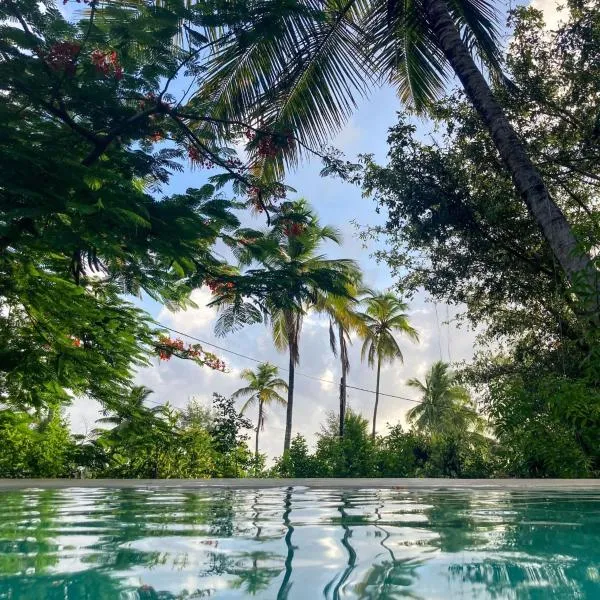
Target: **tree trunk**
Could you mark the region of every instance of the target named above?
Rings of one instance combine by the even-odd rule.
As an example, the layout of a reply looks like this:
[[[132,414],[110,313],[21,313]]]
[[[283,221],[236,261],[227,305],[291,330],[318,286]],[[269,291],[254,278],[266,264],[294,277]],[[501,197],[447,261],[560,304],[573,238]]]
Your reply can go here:
[[[292,423],[293,410],[294,388],[295,362],[292,349],[290,349],[289,364],[288,391],[287,398],[286,425],[284,443],[284,454],[289,450],[291,441]]]
[[[373,441],[376,435],[376,423],[378,407],[379,397],[380,377],[381,363],[381,359],[378,355],[377,369],[376,388],[376,393],[374,411],[373,415],[372,436]]]
[[[598,310],[599,288],[598,273],[588,255],[580,249],[570,226],[561,210],[552,199],[540,174],[529,158],[524,147],[492,93],[488,84],[476,65],[452,19],[445,0],[426,0],[426,9],[429,22],[438,39],[440,47],[464,87],[466,94],[485,124],[502,159],[512,176],[516,189],[521,195],[528,209],[539,226],[559,263],[571,282],[580,285],[587,285],[591,298],[584,298],[589,311],[594,312]]]
[[[339,418],[339,434],[340,438],[343,438],[347,400],[347,368],[348,364],[347,357],[347,352],[345,348],[344,331],[341,325],[339,327],[340,350],[341,366],[341,374],[339,394],[340,405]]]
[[[255,448],[255,475],[259,474],[258,473],[258,467],[259,445],[259,433],[262,425],[263,413],[263,404],[262,400],[259,400],[259,407],[257,427],[256,431]]]
[[[343,373],[340,379],[339,392],[339,401],[340,405],[339,412],[339,437],[343,439],[344,433],[345,407],[346,403],[345,394],[345,377]]]

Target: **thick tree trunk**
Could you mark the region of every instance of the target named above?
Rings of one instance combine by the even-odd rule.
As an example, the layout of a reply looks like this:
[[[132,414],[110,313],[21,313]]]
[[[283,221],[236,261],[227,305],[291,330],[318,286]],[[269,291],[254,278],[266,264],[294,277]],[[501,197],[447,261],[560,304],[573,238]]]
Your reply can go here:
[[[598,309],[599,295],[599,283],[598,274],[589,256],[580,250],[575,237],[563,213],[550,196],[542,177],[529,158],[524,147],[492,93],[489,86],[462,40],[450,14],[445,0],[426,0],[426,9],[429,22],[438,39],[440,47],[462,84],[468,97],[484,122],[503,161],[511,173],[514,184],[541,230],[559,263],[572,283],[587,285],[590,297],[584,299],[589,311],[594,312]]]
[[[347,364],[348,366],[346,347],[345,349],[344,331],[342,326],[340,324],[338,333],[340,341],[341,374],[339,394],[340,405],[339,418],[339,434],[340,438],[343,438],[347,400]]]
[[[295,362],[292,350],[290,348],[289,365],[288,390],[287,399],[286,421],[286,425],[284,443],[284,454],[289,450],[291,441],[292,423],[293,410],[294,388]]]
[[[378,355],[377,369],[376,388],[375,404],[373,416],[372,433],[372,438],[375,439],[376,433],[376,423],[378,407],[379,398],[380,378],[381,363],[381,359]]]
[[[259,444],[259,433],[262,425],[263,413],[263,404],[262,400],[259,400],[259,407],[257,427],[256,431],[255,448],[255,475],[257,474],[258,468]]]

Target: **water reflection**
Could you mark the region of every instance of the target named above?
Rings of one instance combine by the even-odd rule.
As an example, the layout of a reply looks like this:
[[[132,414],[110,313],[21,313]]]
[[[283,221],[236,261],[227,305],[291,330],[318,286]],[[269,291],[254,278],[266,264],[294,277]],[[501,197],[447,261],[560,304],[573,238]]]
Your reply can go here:
[[[479,491],[475,492],[321,491],[302,489],[247,491],[206,491],[84,490],[6,492],[0,494],[0,600],[122,600],[215,598],[342,599],[453,598],[520,600],[528,598],[600,598],[600,495],[589,493],[553,494]]]

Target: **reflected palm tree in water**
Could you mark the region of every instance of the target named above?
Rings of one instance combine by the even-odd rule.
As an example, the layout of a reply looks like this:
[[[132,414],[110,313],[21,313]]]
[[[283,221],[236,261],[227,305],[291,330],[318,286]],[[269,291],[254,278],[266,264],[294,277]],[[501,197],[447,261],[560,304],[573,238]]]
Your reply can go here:
[[[348,517],[346,510],[350,504],[349,499],[347,494],[342,494],[342,503],[338,508],[340,515],[339,521],[343,531],[343,535],[341,539],[341,543],[348,555],[348,560],[346,566],[338,577],[338,575],[324,588],[323,595],[326,599],[331,597],[335,600],[339,600],[340,596],[340,592],[354,569],[355,569],[357,560],[357,554],[351,543],[352,530],[347,523]],[[333,592],[330,597],[331,590]]]
[[[574,598],[600,598],[600,506],[597,495],[574,494],[556,497],[514,493],[416,492],[402,495],[386,492],[329,492],[324,505],[334,508],[319,518],[320,527],[336,526],[340,545],[347,557],[334,578],[321,591],[306,564],[296,565],[298,533],[307,534],[306,525],[292,513],[300,507],[291,489],[284,492],[219,492],[208,494],[172,491],[156,493],[126,490],[80,493],[51,491],[4,494],[0,522],[0,597],[15,600],[64,600],[136,598],[140,600],[174,600],[213,597],[310,598],[388,600],[431,597],[422,588],[440,593],[440,580],[449,599],[459,590],[474,599],[522,600],[533,597]],[[278,552],[263,544],[283,539],[273,512],[272,498],[283,499],[284,550]],[[87,568],[75,573],[68,562],[75,556]],[[299,567],[303,582],[293,587],[293,566]],[[183,591],[179,585],[189,573],[196,581]],[[70,538],[73,534],[86,536],[83,542]],[[407,521],[408,512],[417,516]]]
[[[387,543],[393,535],[382,518],[381,510],[386,507],[379,491],[377,494],[379,503],[375,509],[375,520],[372,524],[377,531],[376,535],[383,550],[382,555],[388,555],[390,559],[385,559],[373,564],[364,578],[355,585],[353,591],[357,597],[366,599],[391,600],[398,598],[410,598],[419,599],[423,597],[411,590],[418,580],[417,570],[422,561],[410,561],[397,559],[392,548]]]
[[[292,511],[292,490],[288,489],[285,495],[284,504],[283,522],[286,529],[286,533],[284,538],[287,551],[285,562],[285,573],[277,595],[277,600],[283,600],[287,599],[292,586],[291,578],[292,574],[294,554],[296,549],[292,542],[292,535],[295,529],[291,524],[290,515]]]

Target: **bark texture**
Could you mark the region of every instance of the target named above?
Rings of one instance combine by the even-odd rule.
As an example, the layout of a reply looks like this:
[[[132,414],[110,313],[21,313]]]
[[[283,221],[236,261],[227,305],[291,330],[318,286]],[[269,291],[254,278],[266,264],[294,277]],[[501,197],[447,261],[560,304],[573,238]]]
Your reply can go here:
[[[340,342],[341,374],[340,385],[340,401],[339,424],[339,436],[343,438],[344,434],[345,417],[347,404],[347,375],[349,363],[347,348],[344,329],[342,325],[339,325],[338,330],[338,335]]]
[[[263,413],[263,401],[259,399],[259,404],[258,419],[256,431],[255,448],[255,458],[256,470],[258,467],[259,445],[259,433],[262,427]]]
[[[375,439],[376,433],[376,424],[378,408],[379,396],[380,379],[381,363],[381,359],[382,358],[378,357],[377,369],[376,386],[376,392],[374,410],[373,416],[372,433],[372,438]]]
[[[284,442],[284,454],[289,450],[291,441],[292,422],[293,412],[294,390],[295,367],[296,363],[292,350],[290,350],[289,365],[288,388],[286,414],[286,426]]]

